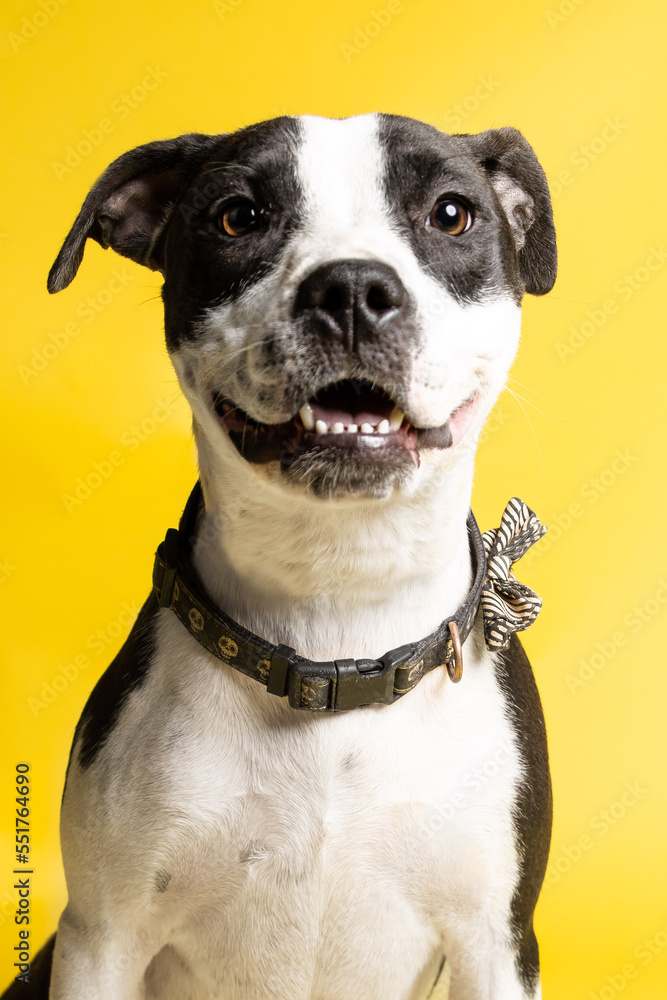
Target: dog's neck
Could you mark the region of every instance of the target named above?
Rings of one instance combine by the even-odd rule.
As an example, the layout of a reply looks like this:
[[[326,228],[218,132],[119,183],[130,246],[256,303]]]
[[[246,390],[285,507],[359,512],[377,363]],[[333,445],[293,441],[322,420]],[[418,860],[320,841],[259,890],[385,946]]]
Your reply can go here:
[[[462,603],[471,583],[471,566],[466,525],[472,482],[473,451],[467,451],[434,474],[429,483],[412,497],[394,497],[385,501],[327,501],[287,494],[279,487],[261,481],[252,469],[239,468],[239,463],[210,465],[202,460],[202,478],[206,509],[194,548],[193,561],[211,597],[230,617],[269,641],[291,645],[300,653],[314,659],[378,656],[388,649],[427,635]],[[200,459],[205,459],[206,448],[200,444]]]

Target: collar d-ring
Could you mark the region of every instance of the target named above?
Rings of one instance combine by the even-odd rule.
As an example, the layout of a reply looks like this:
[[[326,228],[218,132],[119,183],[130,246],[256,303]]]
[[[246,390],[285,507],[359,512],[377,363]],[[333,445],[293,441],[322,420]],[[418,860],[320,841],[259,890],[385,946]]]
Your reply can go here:
[[[451,637],[454,657],[453,662],[449,661],[446,664],[448,674],[453,683],[458,683],[462,677],[463,669],[462,646],[458,627],[455,621],[447,623]]]

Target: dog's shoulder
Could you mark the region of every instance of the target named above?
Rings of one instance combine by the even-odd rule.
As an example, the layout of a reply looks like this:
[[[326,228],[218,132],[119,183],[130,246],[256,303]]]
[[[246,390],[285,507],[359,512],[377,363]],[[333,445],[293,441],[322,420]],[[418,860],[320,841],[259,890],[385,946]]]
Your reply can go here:
[[[545,720],[537,687],[530,663],[517,634],[513,632],[508,648],[499,655],[497,661],[497,678],[504,693],[523,764],[523,778],[518,787],[514,813],[514,821],[520,858],[520,878],[512,902],[512,915],[520,946],[519,963],[528,982],[538,976],[539,960],[536,940],[532,928],[532,917],[546,869],[550,843],[552,815],[552,795],[549,768]]]
[[[142,608],[126,641],[112,662],[96,684],[88,699],[76,728],[72,749],[76,748],[77,762],[80,768],[86,769],[93,763],[118,721],[124,705],[132,691],[141,686],[146,679],[150,665],[154,658],[156,643],[155,628],[158,606],[156,596],[152,592]]]
[[[550,798],[549,773],[545,722],[540,698],[532,669],[529,660],[517,634],[513,633],[507,648],[498,655],[496,673],[499,684],[505,695],[511,719],[528,773],[528,778],[534,787],[538,784],[542,791],[541,799]],[[544,800],[534,804],[544,807]]]

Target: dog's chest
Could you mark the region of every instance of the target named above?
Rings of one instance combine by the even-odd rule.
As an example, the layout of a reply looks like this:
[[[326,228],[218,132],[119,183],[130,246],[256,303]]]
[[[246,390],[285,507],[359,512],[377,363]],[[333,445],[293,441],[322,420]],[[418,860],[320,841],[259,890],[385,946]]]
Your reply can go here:
[[[488,653],[476,658],[469,649],[463,682],[456,687],[438,670],[397,704],[327,717],[295,712],[250,681],[214,662],[169,618],[145,685],[133,694],[106,749],[105,795],[131,836],[156,920],[171,945],[153,964],[154,995],[167,998],[188,990],[196,1000],[212,997],[341,1000],[361,996],[403,999],[424,996],[448,932],[470,906],[509,905],[518,872],[511,813],[521,772],[515,741]],[[146,816],[141,803],[156,803]]]

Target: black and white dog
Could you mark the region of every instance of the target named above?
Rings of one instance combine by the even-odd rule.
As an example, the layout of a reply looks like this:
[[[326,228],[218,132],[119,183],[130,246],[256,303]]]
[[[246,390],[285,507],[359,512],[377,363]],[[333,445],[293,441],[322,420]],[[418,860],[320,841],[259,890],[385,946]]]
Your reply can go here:
[[[34,964],[32,994],[58,1000],[419,1000],[429,995],[446,955],[451,1000],[515,1000],[540,996],[538,951],[531,920],[548,858],[551,804],[544,721],[529,665],[515,636],[504,653],[488,652],[479,617],[463,639],[464,680],[455,686],[445,669],[423,668],[418,683],[390,686],[388,698],[348,695],[370,664],[399,673],[394,660],[362,660],[436,632],[466,600],[476,573],[468,518],[476,440],[506,378],[518,344],[522,295],[547,293],[556,278],[555,240],[547,182],[530,145],[512,128],[452,137],[411,119],[374,114],[344,120],[282,117],[226,135],[187,135],[138,147],[116,160],[92,189],[50,275],[49,290],[58,292],[74,278],[88,238],[162,273],[167,347],[193,413],[202,487],[189,512],[189,564],[205,595],[186,620],[169,603],[178,581],[165,549],[160,578],[125,645],[90,697],[75,736],[64,794],[62,839],[69,898],[57,932],[48,993],[49,950]],[[215,656],[203,638],[205,601],[240,624]],[[252,670],[232,667],[244,635],[275,650]],[[295,700],[287,673],[307,657],[322,662]]]

